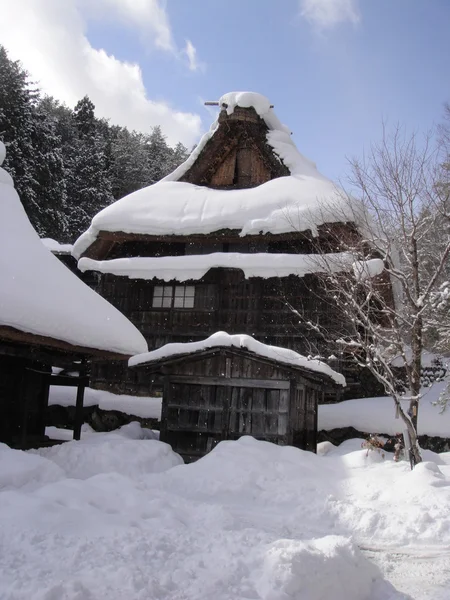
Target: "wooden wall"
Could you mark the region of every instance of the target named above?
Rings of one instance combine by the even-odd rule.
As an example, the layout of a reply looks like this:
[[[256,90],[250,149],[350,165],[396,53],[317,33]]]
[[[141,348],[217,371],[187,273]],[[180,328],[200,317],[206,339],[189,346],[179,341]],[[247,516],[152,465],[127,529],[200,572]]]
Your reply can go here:
[[[201,340],[220,330],[230,333],[246,333],[267,344],[291,348],[305,355],[320,356],[338,355],[338,349],[331,349],[329,342],[305,325],[305,319],[325,327],[336,337],[343,334],[344,328],[335,306],[312,290],[317,289],[314,276],[263,279],[259,278],[244,280],[241,272],[234,272],[219,269],[210,272],[201,282],[186,282],[190,285],[195,285],[195,303],[193,309],[152,308],[153,287],[164,282],[136,280],[110,275],[103,276],[99,292],[129,318],[144,335],[151,350],[172,342],[187,342]],[[149,382],[137,375],[128,372],[126,365],[118,363],[101,363],[93,365],[91,381],[94,387],[124,393],[149,395]],[[332,368],[342,369],[342,365],[336,359]],[[302,320],[287,304],[303,314]]]

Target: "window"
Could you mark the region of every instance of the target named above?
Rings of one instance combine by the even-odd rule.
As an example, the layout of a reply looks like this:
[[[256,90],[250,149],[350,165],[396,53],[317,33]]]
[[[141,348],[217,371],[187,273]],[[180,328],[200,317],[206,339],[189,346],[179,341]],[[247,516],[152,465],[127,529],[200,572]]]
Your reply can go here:
[[[195,286],[186,286],[182,285],[178,286],[168,285],[163,285],[159,286],[154,286],[153,295],[152,308],[194,308],[195,292]]]

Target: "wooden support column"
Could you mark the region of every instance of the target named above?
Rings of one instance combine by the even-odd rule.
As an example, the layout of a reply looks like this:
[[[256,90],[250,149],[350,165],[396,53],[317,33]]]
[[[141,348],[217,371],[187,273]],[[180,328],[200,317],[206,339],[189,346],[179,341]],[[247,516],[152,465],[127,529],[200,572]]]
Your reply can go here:
[[[28,368],[24,368],[22,374],[19,391],[19,397],[22,404],[22,419],[20,435],[20,448],[24,450],[27,449],[27,441],[28,417],[29,407],[28,378]]]
[[[86,366],[86,362],[83,358],[80,365],[79,376],[79,384],[77,387],[75,414],[74,430],[73,437],[74,440],[81,440],[81,429],[83,422],[83,408],[84,400],[85,384]]]

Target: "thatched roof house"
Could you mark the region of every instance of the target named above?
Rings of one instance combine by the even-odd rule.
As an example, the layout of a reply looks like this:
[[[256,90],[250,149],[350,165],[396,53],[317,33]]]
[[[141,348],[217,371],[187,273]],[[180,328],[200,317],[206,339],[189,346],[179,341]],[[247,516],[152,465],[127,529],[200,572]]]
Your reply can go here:
[[[42,381],[27,386],[27,373],[50,373],[50,367],[60,364],[66,366],[75,360],[98,359],[125,359],[132,355],[147,350],[145,339],[126,317],[72,274],[42,243],[27,217],[9,174],[0,167],[0,307],[0,417],[1,424],[0,440],[6,440],[23,431],[24,401],[30,409],[39,393]],[[5,156],[5,146],[0,141],[0,166]],[[39,420],[46,405],[39,400]],[[40,421],[39,433],[43,435],[43,426]]]
[[[323,340],[299,321],[299,312],[308,320],[339,331],[341,324],[332,303],[320,292],[317,273],[332,268],[337,271],[351,271],[355,256],[343,251],[360,238],[359,228],[364,218],[360,206],[345,195],[296,149],[288,129],[277,119],[268,99],[257,93],[228,93],[219,100],[220,114],[185,163],[159,182],[129,195],[109,206],[95,216],[90,227],[75,243],[73,251],[81,271],[94,271],[101,274],[99,292],[121,309],[142,330],[152,350],[170,342],[189,342],[204,338],[219,330],[235,333],[248,333],[267,344],[291,348],[303,354],[329,356],[335,349],[325,348]],[[104,387],[113,386],[123,392],[143,392],[146,382],[131,382],[107,369],[96,374],[97,385]]]

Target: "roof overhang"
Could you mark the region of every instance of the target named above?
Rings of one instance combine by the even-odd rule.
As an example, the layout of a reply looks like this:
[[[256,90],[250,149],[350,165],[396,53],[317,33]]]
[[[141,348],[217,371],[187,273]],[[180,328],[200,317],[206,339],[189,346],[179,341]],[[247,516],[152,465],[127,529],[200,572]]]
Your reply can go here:
[[[76,359],[87,358],[91,360],[127,360],[132,355],[118,353],[99,349],[80,346],[76,346],[64,341],[19,330],[15,328],[7,326],[0,326],[0,347],[2,343],[13,344],[16,348],[22,346],[22,351],[19,353],[23,356],[28,355],[36,360],[40,359],[46,363],[46,356],[50,362],[59,358],[67,358],[68,354],[72,358]],[[3,347],[3,350],[2,354],[8,354],[7,348]],[[42,356],[38,358],[37,355],[40,351]]]

